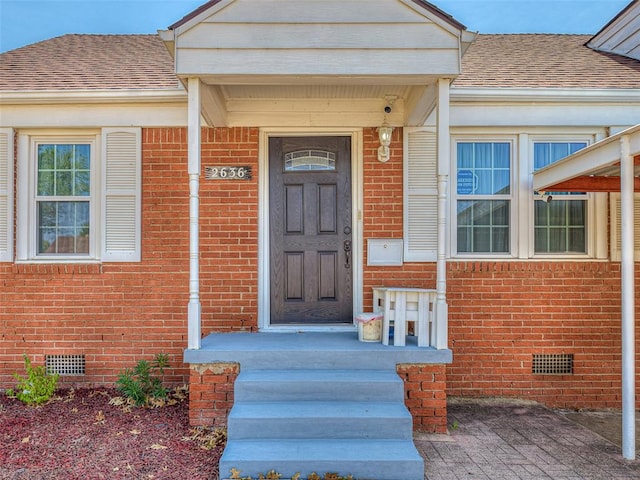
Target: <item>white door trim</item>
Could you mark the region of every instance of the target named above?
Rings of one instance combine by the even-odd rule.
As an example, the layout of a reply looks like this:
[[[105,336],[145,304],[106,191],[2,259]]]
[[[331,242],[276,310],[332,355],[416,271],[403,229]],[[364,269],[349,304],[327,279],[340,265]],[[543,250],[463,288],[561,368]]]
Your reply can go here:
[[[284,325],[270,326],[270,273],[269,260],[270,256],[269,233],[269,138],[273,136],[351,136],[352,196],[353,277],[353,309],[354,315],[362,310],[363,284],[363,223],[362,219],[363,199],[363,137],[361,128],[302,128],[298,129],[286,128],[260,128],[258,163],[258,175],[259,202],[258,233],[258,326],[260,331],[280,332],[285,331],[335,331],[344,330],[351,331],[355,329],[355,325],[344,326],[314,325],[305,326],[295,325]]]

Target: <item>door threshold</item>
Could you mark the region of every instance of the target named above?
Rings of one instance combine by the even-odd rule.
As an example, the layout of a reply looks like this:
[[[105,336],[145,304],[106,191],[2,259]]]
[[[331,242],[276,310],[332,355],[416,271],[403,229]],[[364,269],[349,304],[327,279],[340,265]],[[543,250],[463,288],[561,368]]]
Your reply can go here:
[[[357,330],[356,325],[351,323],[347,324],[316,324],[312,325],[306,324],[271,325],[265,328],[260,329],[260,332],[277,333],[304,333],[317,332],[321,333],[336,332],[353,332]]]

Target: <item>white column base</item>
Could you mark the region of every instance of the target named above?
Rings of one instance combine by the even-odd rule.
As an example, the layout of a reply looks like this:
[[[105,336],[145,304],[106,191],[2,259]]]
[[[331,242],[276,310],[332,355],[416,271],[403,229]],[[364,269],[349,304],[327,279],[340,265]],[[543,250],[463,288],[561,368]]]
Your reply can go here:
[[[201,305],[198,299],[191,299],[188,304],[188,349],[201,349]]]

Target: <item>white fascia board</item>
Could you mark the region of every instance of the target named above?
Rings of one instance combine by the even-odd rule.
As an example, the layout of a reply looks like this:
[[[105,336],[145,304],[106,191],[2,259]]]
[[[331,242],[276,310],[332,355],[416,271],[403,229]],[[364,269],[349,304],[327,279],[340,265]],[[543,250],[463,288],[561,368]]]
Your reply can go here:
[[[163,42],[166,48],[175,61],[175,32],[172,30],[157,30],[158,35]]]
[[[475,102],[479,103],[498,102],[565,102],[586,103],[609,102],[640,102],[640,89],[590,89],[534,88],[477,87],[456,87],[454,82],[450,90],[452,102]]]
[[[413,10],[417,13],[423,16],[440,27],[456,37],[460,37],[463,31],[430,11],[425,6],[424,8],[417,4],[412,0],[399,0],[409,8]]]
[[[236,0],[223,0],[204,10],[197,15],[190,19],[186,22],[180,25],[173,30],[175,37],[179,42],[179,36],[190,29],[221,10],[227,7],[227,6],[232,3]]]
[[[26,104],[8,105],[1,105],[0,126],[18,128],[91,128],[107,126],[116,127],[142,126],[149,127],[167,127],[182,126],[187,124],[186,113],[186,102],[123,103],[109,102],[105,101],[101,103],[87,104],[80,103],[68,104],[46,104],[30,105]]]
[[[71,91],[65,90],[7,91],[0,92],[0,105],[24,105],[63,104],[134,103],[171,103],[175,102],[184,103],[188,100],[186,91],[182,88],[166,89],[128,90],[75,90]]]
[[[175,40],[175,32],[176,31],[167,29],[168,30],[157,30],[158,35],[162,41],[166,43],[169,42],[174,42]]]

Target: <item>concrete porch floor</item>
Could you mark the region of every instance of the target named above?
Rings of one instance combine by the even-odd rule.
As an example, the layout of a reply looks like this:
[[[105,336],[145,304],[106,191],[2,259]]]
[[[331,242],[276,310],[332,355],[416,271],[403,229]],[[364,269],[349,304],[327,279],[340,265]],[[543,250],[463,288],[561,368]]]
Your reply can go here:
[[[385,346],[378,342],[359,342],[357,332],[311,332],[273,333],[269,332],[251,333],[213,333],[204,337],[198,350],[184,350],[184,362],[192,364],[219,363],[238,363],[243,367],[255,369],[268,368],[281,368],[286,369],[309,368],[309,356],[314,357],[313,368],[346,368],[357,369],[392,368],[399,364],[447,364],[452,362],[452,353],[450,349],[437,350],[431,347],[417,347],[417,337],[407,336],[407,345],[403,347]]]

